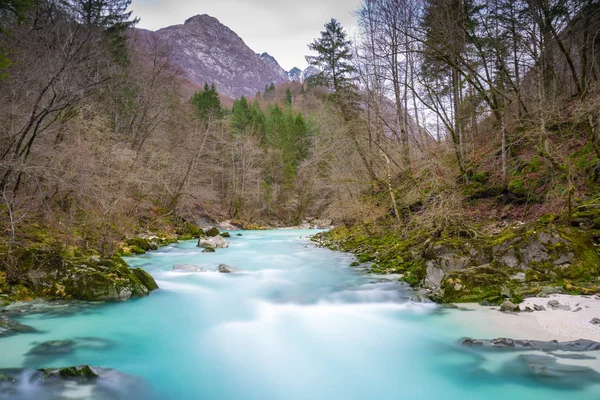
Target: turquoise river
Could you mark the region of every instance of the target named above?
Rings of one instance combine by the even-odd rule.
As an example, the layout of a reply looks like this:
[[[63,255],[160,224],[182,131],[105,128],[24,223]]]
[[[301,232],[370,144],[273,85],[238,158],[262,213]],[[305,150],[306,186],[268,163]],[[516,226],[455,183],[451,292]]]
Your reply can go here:
[[[600,400],[600,381],[568,379],[558,380],[530,373],[514,352],[479,352],[460,346],[460,340],[466,336],[488,338],[501,336],[503,332],[491,332],[475,318],[469,326],[458,323],[455,313],[464,312],[411,301],[412,290],[394,277],[370,275],[350,266],[353,256],[316,247],[307,237],[316,231],[278,230],[274,231],[243,231],[243,236],[229,238],[230,248],[204,254],[191,240],[126,260],[130,265],[142,267],[154,276],[160,288],[148,297],[122,303],[90,306],[73,313],[32,313],[16,318],[19,322],[32,326],[42,332],[0,338],[0,368],[43,368],[85,364],[113,369],[139,378],[145,388],[122,395],[128,399],[298,400],[435,399],[452,400],[539,399]],[[71,339],[79,343],[66,353],[36,356],[28,353],[36,344],[46,341]],[[50,395],[22,384],[21,391],[9,398],[43,399]],[[192,264],[207,270],[199,273],[171,272],[175,264]],[[227,264],[237,271],[230,274],[216,272],[219,264]],[[85,394],[74,390],[71,398],[86,398]]]

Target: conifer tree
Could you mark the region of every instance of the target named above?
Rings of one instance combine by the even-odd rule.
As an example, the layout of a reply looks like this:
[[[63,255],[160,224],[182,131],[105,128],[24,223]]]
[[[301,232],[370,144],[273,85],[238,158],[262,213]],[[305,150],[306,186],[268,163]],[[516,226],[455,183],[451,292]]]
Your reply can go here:
[[[309,44],[309,49],[316,52],[317,56],[306,56],[306,60],[310,65],[318,68],[322,71],[316,78],[316,83],[332,88],[336,92],[350,88],[352,85],[352,75],[355,70],[350,62],[352,58],[351,43],[347,38],[346,33],[341,25],[336,19],[333,19],[325,25],[325,30],[321,32],[321,37]]]
[[[196,92],[190,100],[193,106],[197,117],[207,123],[210,121],[221,119],[223,116],[223,111],[216,87],[213,82],[209,87],[208,83],[205,83],[203,90]]]

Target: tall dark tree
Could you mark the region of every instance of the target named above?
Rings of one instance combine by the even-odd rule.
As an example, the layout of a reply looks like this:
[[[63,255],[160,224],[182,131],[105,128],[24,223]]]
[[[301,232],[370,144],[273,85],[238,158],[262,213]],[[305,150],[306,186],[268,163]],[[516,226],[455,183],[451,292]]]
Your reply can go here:
[[[335,19],[333,19],[325,25],[325,30],[321,32],[321,37],[309,44],[308,48],[318,54],[315,56],[306,56],[307,62],[312,66],[319,68],[321,72],[316,79],[318,84],[330,87],[337,92],[350,88],[352,86],[353,74],[355,70],[351,63],[352,55],[351,46],[351,42],[347,39],[347,35],[340,23]]]
[[[223,112],[218,92],[214,84],[205,83],[204,88],[193,95],[190,101],[193,106],[196,116],[207,124],[211,121],[217,120],[223,118]]]
[[[132,0],[62,0],[63,4],[78,21],[84,25],[97,27],[104,30],[107,34],[115,59],[120,62],[127,62],[127,48],[125,32],[128,28],[132,27],[140,20],[137,18],[131,18],[133,12],[128,10]]]

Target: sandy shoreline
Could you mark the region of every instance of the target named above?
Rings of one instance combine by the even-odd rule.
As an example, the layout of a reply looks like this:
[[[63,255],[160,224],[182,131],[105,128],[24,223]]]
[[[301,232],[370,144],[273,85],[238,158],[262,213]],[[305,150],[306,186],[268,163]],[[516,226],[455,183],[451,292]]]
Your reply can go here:
[[[472,325],[476,326],[477,334],[499,337],[509,337],[514,339],[551,340],[567,341],[581,339],[600,341],[600,325],[595,325],[589,322],[594,318],[600,318],[600,299],[596,296],[575,296],[556,294],[545,298],[528,298],[518,306],[523,310],[527,307],[533,309],[534,305],[541,305],[547,309],[543,311],[508,313],[500,312],[498,307],[487,307],[476,304],[464,304],[460,306],[470,312],[457,310],[453,315],[461,324]],[[562,306],[568,306],[570,310],[552,309],[547,303],[556,299]],[[491,339],[491,337],[476,337],[482,339]]]

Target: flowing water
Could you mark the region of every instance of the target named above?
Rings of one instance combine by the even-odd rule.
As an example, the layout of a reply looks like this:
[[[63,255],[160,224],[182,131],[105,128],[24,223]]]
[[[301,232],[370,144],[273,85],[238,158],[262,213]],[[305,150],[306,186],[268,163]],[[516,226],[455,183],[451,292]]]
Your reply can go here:
[[[470,351],[458,345],[460,337],[499,333],[489,332],[474,319],[471,326],[461,326],[451,316],[458,311],[447,311],[434,305],[410,302],[411,290],[393,278],[369,275],[349,266],[352,256],[315,247],[306,237],[315,231],[280,230],[263,232],[245,231],[242,236],[229,239],[231,247],[204,254],[191,242],[185,242],[126,260],[132,265],[144,268],[154,276],[161,288],[146,298],[123,303],[89,307],[82,312],[25,315],[17,320],[39,329],[43,333],[19,335],[0,339],[0,368],[15,367],[35,368],[86,364],[110,368],[142,378],[152,394],[126,395],[127,398],[245,400],[462,399],[595,399],[600,399],[600,386],[597,380],[577,377],[559,380],[535,376],[523,364],[515,353],[483,353]],[[75,344],[62,354],[27,354],[38,342],[72,339]],[[200,273],[171,272],[173,264],[193,264],[208,270]],[[231,274],[217,273],[218,264],[227,264],[238,270]],[[21,398],[46,398],[42,392],[24,391]]]

